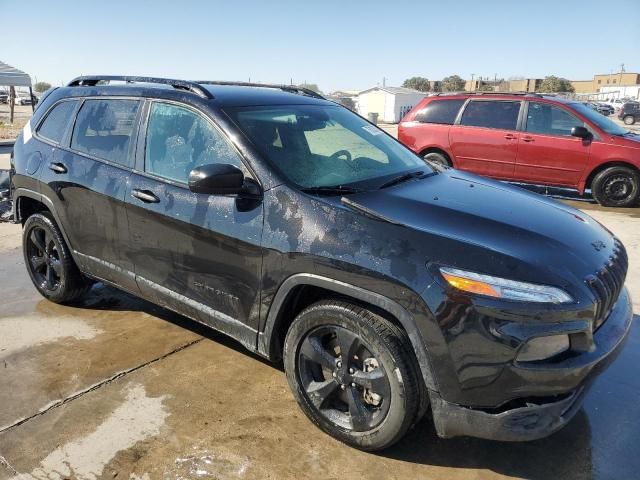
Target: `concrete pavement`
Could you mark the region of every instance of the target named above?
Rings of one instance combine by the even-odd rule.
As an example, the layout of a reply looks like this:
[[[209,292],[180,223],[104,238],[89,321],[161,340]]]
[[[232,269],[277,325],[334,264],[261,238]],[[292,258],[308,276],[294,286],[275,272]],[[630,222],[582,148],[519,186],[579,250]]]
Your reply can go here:
[[[637,454],[640,378],[635,372],[640,361],[640,328],[636,320],[626,349],[606,373],[597,380],[577,417],[563,430],[549,438],[531,443],[509,444],[465,438],[442,440],[436,437],[430,418],[426,418],[393,449],[376,455],[350,449],[322,433],[309,422],[295,404],[281,368],[254,357],[235,342],[179,316],[108,287],[98,286],[81,307],[62,307],[43,300],[32,287],[23,264],[18,226],[0,223],[0,285],[3,296],[0,313],[0,480],[42,478],[117,479],[240,478],[342,478],[402,479],[415,478],[633,478],[640,469],[640,458]],[[631,264],[627,282],[635,298],[634,311],[640,314],[640,212],[636,210],[613,210],[582,202],[575,203],[614,231],[628,247]]]

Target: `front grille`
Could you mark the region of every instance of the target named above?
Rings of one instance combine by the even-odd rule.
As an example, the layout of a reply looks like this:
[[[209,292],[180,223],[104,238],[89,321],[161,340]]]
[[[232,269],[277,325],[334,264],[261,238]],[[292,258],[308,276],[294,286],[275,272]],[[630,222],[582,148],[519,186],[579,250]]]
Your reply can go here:
[[[624,246],[616,239],[614,245],[613,253],[603,267],[594,274],[587,276],[585,281],[590,287],[596,298],[596,308],[593,327],[594,331],[602,325],[610,313],[617,300],[624,283],[628,267],[628,258]]]

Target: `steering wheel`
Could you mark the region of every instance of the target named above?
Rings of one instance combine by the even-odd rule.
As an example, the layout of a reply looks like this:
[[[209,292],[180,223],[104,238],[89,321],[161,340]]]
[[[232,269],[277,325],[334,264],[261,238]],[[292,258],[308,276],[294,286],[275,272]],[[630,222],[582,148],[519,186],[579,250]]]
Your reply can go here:
[[[350,152],[346,150],[339,150],[330,156],[331,161],[332,160],[337,160],[342,156],[346,157],[346,161],[349,162],[353,159]]]

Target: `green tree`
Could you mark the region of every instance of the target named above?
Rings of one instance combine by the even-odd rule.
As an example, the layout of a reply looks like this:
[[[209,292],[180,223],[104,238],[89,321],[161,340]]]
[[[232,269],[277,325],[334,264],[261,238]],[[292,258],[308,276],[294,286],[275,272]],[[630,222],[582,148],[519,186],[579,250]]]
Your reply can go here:
[[[558,92],[574,92],[575,90],[570,81],[564,78],[553,76],[547,76],[541,83],[537,91],[553,93]]]
[[[427,92],[431,90],[431,84],[427,78],[423,77],[419,77],[415,76],[417,77],[412,77],[407,79],[403,82],[402,87],[409,88],[419,91],[423,92]]]
[[[431,84],[431,91],[434,92],[442,92],[442,82],[440,81],[432,81]]]
[[[463,91],[465,86],[465,82],[460,76],[456,75],[450,75],[452,76],[445,77],[442,81],[442,90],[448,92]]]
[[[488,83],[482,82],[481,82],[479,87],[478,90],[479,91],[494,91],[494,86]]]
[[[39,93],[43,92],[51,88],[51,84],[44,82],[40,81],[42,82],[37,82],[33,87],[34,91],[38,92]]]
[[[322,93],[321,92],[317,84],[311,83],[304,83],[297,85],[297,86],[301,88],[306,88],[315,92],[320,93]]]

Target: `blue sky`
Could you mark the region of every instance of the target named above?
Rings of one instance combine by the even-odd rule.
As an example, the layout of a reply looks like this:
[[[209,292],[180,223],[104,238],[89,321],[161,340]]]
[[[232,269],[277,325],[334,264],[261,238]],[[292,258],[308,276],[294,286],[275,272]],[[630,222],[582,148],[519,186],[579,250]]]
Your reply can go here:
[[[52,84],[59,84],[81,74],[137,74],[195,79],[246,80],[282,83],[316,82],[322,90],[363,89],[387,80],[387,85],[400,85],[405,78],[416,75],[439,79],[450,74],[498,77],[558,75],[572,79],[589,79],[595,73],[615,72],[623,62],[627,71],[640,72],[640,0],[618,0],[611,2],[589,0],[521,1],[412,1],[282,1],[126,0],[88,1],[50,0],[46,1],[0,0],[3,38],[0,59]]]

